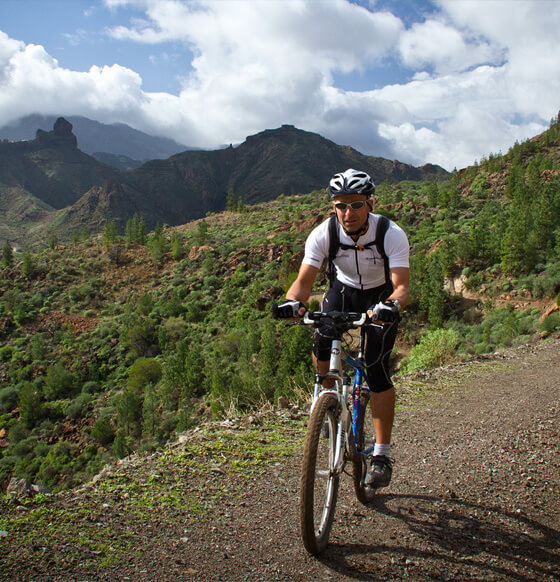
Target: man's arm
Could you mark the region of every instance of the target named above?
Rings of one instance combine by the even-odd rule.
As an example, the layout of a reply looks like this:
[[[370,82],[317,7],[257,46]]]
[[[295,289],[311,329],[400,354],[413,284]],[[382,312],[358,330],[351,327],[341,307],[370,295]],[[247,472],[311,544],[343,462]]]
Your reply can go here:
[[[292,300],[299,301],[305,304],[309,299],[315,279],[319,270],[318,268],[307,264],[302,264],[299,271],[298,276],[289,289],[286,294],[286,300]]]
[[[410,283],[410,269],[407,267],[395,267],[390,270],[390,274],[393,287],[393,292],[388,299],[394,299],[398,300],[402,309],[409,303],[410,293],[409,287]]]
[[[398,306],[391,304],[389,300],[398,300],[401,309],[405,307],[409,301],[409,285],[410,275],[408,267],[395,267],[390,270],[391,279],[393,286],[393,293],[384,301],[368,309],[367,314],[371,319],[385,323],[393,322],[398,319]]]

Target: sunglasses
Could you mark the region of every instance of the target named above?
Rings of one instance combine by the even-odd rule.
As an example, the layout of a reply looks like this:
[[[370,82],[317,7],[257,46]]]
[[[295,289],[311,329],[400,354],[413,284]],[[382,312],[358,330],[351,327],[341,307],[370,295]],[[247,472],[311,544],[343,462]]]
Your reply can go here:
[[[368,202],[364,200],[360,200],[358,201],[354,201],[350,203],[339,202],[334,204],[335,208],[340,211],[345,212],[348,208],[349,207],[353,210],[358,210],[364,207],[367,203]]]

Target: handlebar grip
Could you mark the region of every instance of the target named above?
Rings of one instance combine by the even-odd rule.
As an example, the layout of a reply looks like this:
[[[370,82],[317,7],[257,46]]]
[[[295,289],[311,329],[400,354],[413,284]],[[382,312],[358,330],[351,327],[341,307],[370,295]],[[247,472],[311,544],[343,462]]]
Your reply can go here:
[[[273,302],[271,306],[271,313],[273,318],[278,319],[278,304],[275,302]]]

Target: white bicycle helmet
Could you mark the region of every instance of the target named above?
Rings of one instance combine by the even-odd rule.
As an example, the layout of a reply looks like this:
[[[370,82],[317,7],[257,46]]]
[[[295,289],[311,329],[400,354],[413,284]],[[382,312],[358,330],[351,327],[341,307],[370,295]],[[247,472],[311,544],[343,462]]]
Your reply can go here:
[[[329,184],[328,191],[330,198],[346,194],[361,194],[372,197],[375,190],[375,186],[373,180],[367,173],[350,168],[343,172],[335,174]]]

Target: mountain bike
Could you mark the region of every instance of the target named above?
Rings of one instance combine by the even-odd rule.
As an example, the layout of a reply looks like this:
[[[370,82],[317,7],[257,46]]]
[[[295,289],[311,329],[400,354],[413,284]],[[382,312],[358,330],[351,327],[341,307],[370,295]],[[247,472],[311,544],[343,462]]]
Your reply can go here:
[[[384,327],[369,321],[366,314],[335,312],[307,312],[301,321],[290,325],[309,325],[316,328],[327,323],[337,331],[336,337],[332,340],[329,371],[324,377],[316,374],[302,461],[300,489],[300,511],[301,533],[304,546],[309,553],[318,554],[326,547],[334,519],[340,477],[347,463],[351,462],[354,488],[357,499],[364,504],[372,502],[376,490],[363,484],[367,471],[366,457],[373,452],[375,441],[372,416],[367,414],[370,392],[366,377],[363,352],[366,326]],[[348,335],[351,329],[360,329],[357,357],[353,357],[347,352],[349,344],[353,344],[356,340]],[[343,362],[355,371],[352,384],[350,376],[343,371]],[[327,378],[334,382],[333,388],[324,388],[322,384]]]

